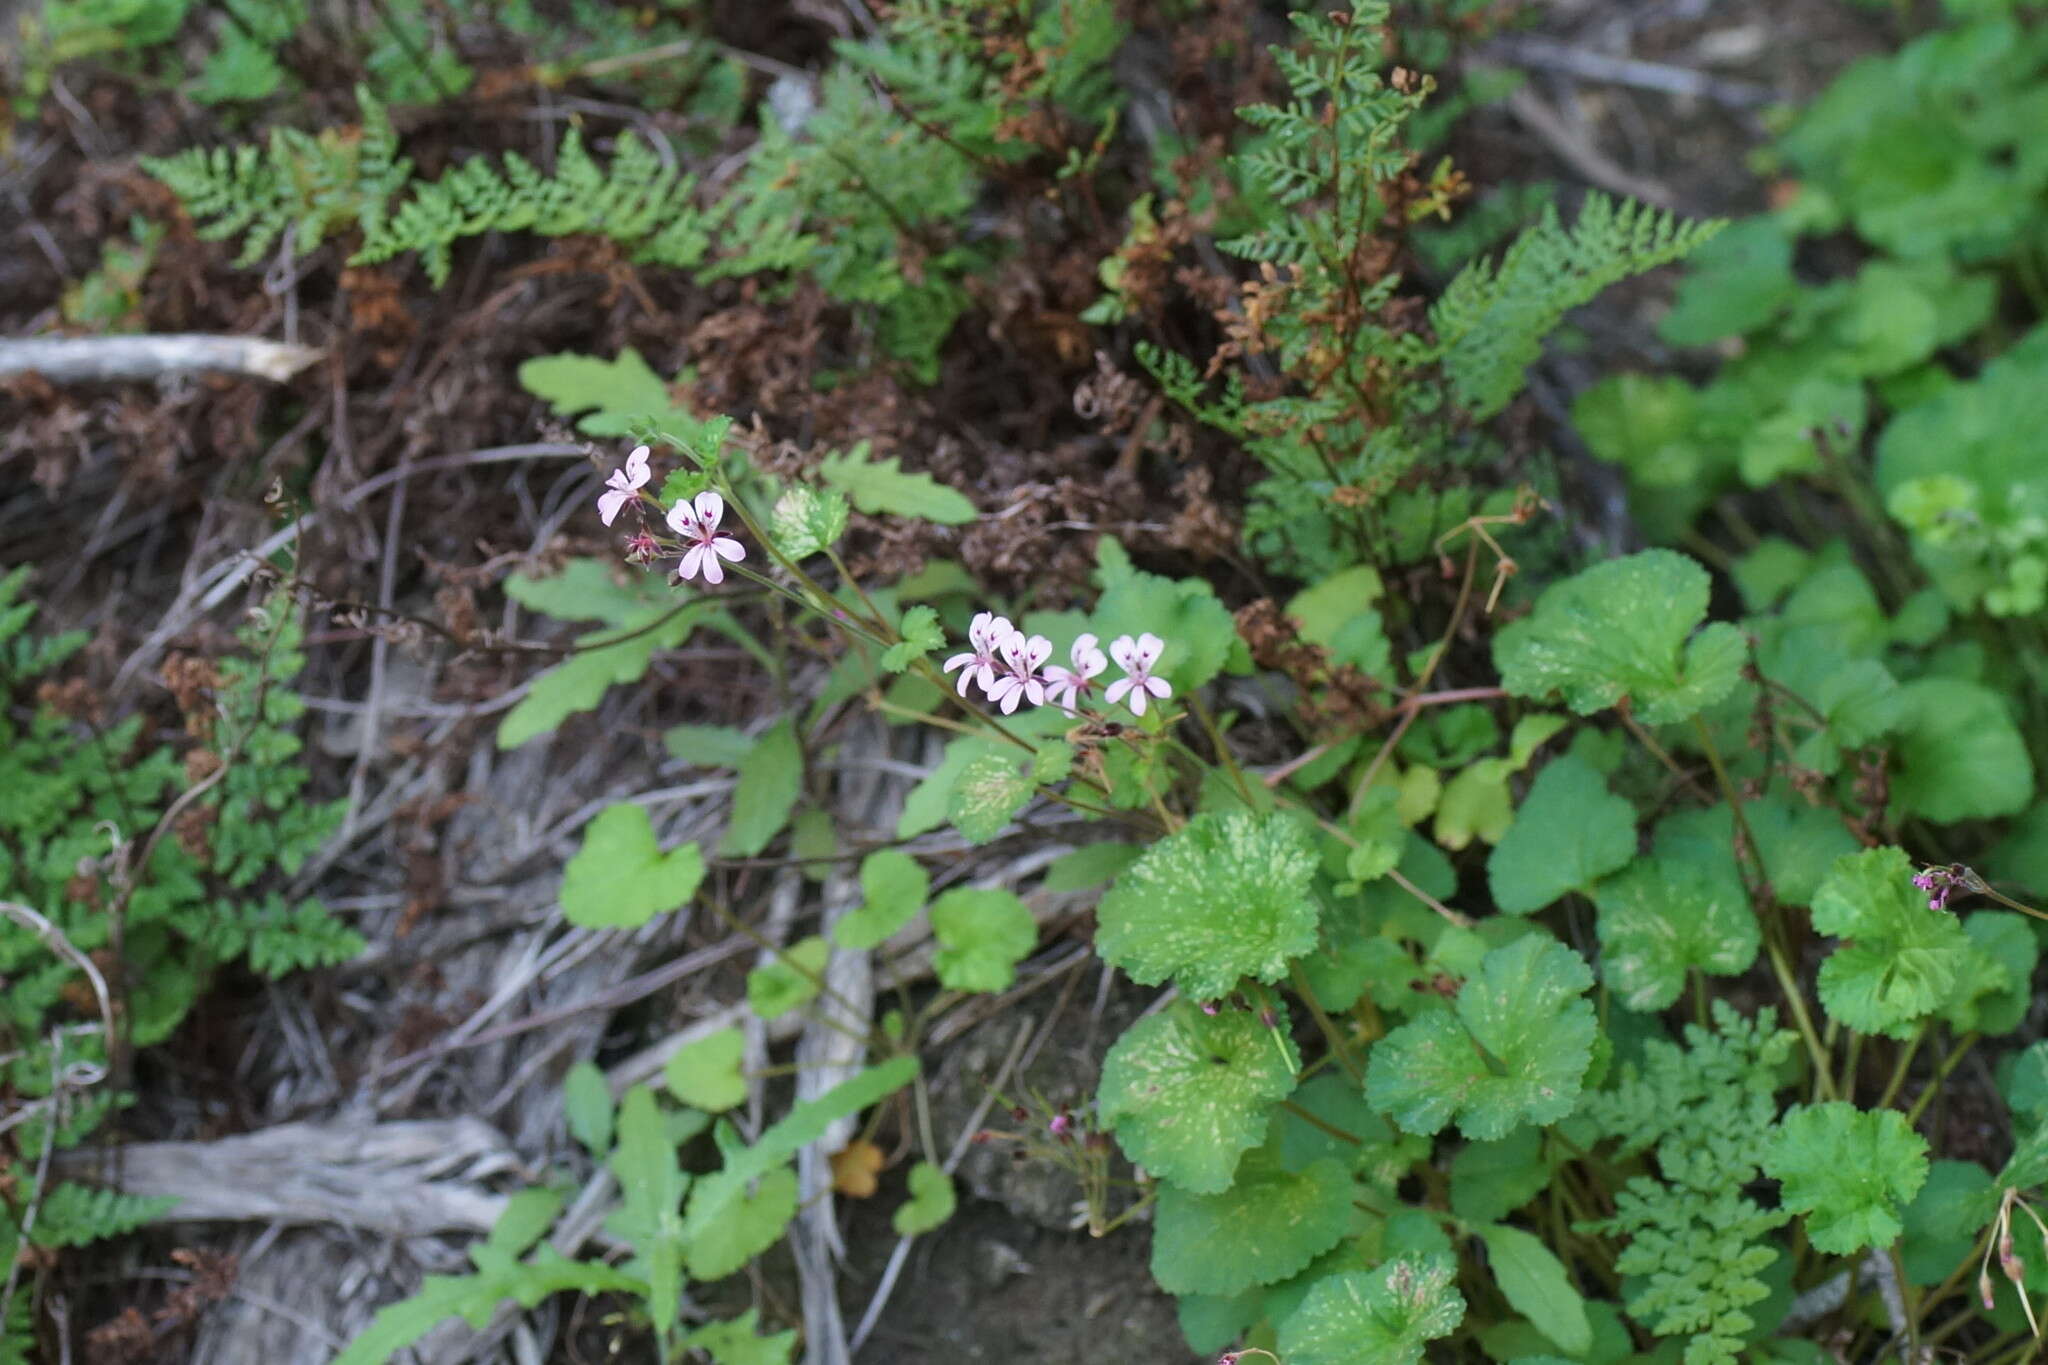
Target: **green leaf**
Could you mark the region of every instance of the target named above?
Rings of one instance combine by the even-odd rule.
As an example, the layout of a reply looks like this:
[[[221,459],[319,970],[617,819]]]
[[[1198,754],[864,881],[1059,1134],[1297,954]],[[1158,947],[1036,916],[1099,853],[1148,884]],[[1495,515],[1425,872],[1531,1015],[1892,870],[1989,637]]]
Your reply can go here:
[[[795,1169],[785,1166],[771,1170],[759,1178],[752,1191],[736,1198],[721,1219],[704,1223],[687,1242],[687,1263],[691,1278],[704,1281],[719,1279],[743,1269],[749,1261],[778,1242],[796,1212],[799,1200],[799,1184]]]
[[[1212,1194],[1192,1194],[1168,1182],[1160,1187],[1152,1243],[1151,1270],[1160,1287],[1173,1294],[1233,1295],[1251,1286],[1272,1284],[1291,1277],[1344,1238],[1353,1221],[1351,1178],[1342,1162],[1324,1158],[1295,1173],[1284,1170],[1262,1150],[1247,1154],[1229,1188]]]
[[[680,1048],[669,1057],[663,1074],[670,1093],[685,1104],[712,1113],[724,1112],[745,1101],[749,1088],[741,1067],[745,1044],[741,1030],[728,1026]]]
[[[578,637],[578,651],[534,679],[525,696],[500,721],[496,738],[498,748],[509,750],[557,729],[569,716],[597,708],[612,686],[638,681],[646,672],[655,654],[682,644],[698,624],[724,615],[709,602],[692,602],[679,608],[673,603],[648,607],[626,617],[617,627]]]
[[[677,1320],[682,1284],[684,1238],[682,1200],[690,1179],[681,1172],[674,1143],[651,1089],[643,1085],[628,1090],[622,1098],[617,1117],[618,1143],[608,1163],[621,1188],[621,1203],[604,1224],[609,1232],[632,1245],[648,1282],[648,1311],[656,1331],[665,1333]]]
[[[379,1310],[368,1327],[334,1358],[333,1365],[384,1365],[444,1321],[459,1318],[480,1330],[487,1324],[500,1304],[509,1300],[531,1309],[558,1293],[643,1295],[648,1287],[640,1278],[597,1261],[570,1261],[544,1245],[529,1261],[470,1276],[427,1275],[417,1295]]]
[[[867,855],[861,863],[860,880],[865,900],[860,908],[842,917],[832,928],[833,939],[843,948],[859,951],[874,948],[904,926],[923,905],[929,891],[929,877],[915,858],[898,850],[884,849]]]
[[[927,1161],[920,1161],[909,1172],[910,1199],[895,1210],[891,1224],[900,1236],[916,1236],[933,1230],[945,1222],[955,1211],[957,1200],[952,1181],[942,1168]]]
[[[1127,868],[1141,855],[1142,851],[1137,845],[1111,841],[1086,845],[1061,856],[1047,868],[1041,887],[1047,893],[1065,893],[1088,889],[1107,882]]]
[[[1819,996],[1829,1015],[1850,1028],[1903,1038],[1911,1035],[1919,1020],[1943,1007],[1962,982],[1974,977],[1976,949],[1953,914],[1929,908],[1925,894],[1911,885],[1915,867],[1899,848],[1883,847],[1840,857],[1812,901],[1811,916],[1815,930],[1847,940],[1824,960],[1818,975]]]
[[[1979,1235],[1996,1214],[2000,1197],[1990,1173],[1975,1162],[1944,1160],[1931,1163],[1926,1182],[1902,1213],[1903,1229],[1899,1248],[1906,1282],[1922,1287],[1938,1284],[1973,1256]]]
[[[1805,1214],[1808,1238],[1816,1249],[1839,1255],[1890,1245],[1903,1231],[1898,1210],[1914,1198],[1928,1174],[1927,1144],[1896,1110],[1862,1111],[1845,1101],[1795,1107],[1784,1119],[1762,1162],[1765,1173],[1782,1182],[1781,1199],[1784,1207]]]
[[[915,1058],[897,1057],[861,1072],[818,1098],[799,1102],[785,1118],[770,1126],[752,1146],[727,1153],[724,1167],[716,1173],[699,1178],[692,1189],[684,1224],[684,1240],[693,1242],[708,1225],[728,1216],[752,1183],[793,1158],[802,1147],[820,1139],[833,1121],[856,1114],[911,1082],[918,1075]]]
[[[1653,489],[1685,487],[1706,480],[1710,456],[1699,435],[1699,394],[1683,378],[1626,373],[1609,377],[1586,389],[1573,404],[1572,419],[1594,457],[1626,468],[1633,486]]]
[[[1090,619],[1090,628],[1106,645],[1121,635],[1151,632],[1167,642],[1154,673],[1170,682],[1179,698],[1214,679],[1243,648],[1232,616],[1206,580],[1195,578],[1174,580],[1135,569],[1119,542],[1106,534],[1097,541],[1098,569],[1094,577],[1103,590]]]
[[[1592,984],[1592,972],[1575,952],[1538,934],[1486,953],[1478,975],[1463,984],[1451,1009],[1431,1011],[1389,1033],[1373,1047],[1368,1062],[1366,1093],[1371,1105],[1411,1133],[1434,1134],[1455,1118],[1468,1139],[1500,1139],[1524,1123],[1551,1123],[1575,1109],[1598,1032],[1593,1006],[1581,996]]]
[[[1559,1349],[1572,1356],[1580,1356],[1592,1347],[1592,1333],[1584,1300],[1571,1283],[1561,1262],[1536,1236],[1517,1228],[1496,1224],[1477,1229],[1486,1247],[1493,1277],[1511,1307],[1528,1318]]]
[[[572,353],[529,359],[521,364],[517,373],[522,387],[551,404],[558,416],[568,417],[587,412],[577,423],[578,429],[591,436],[620,437],[634,435],[636,426],[655,428],[677,425],[693,430],[699,423],[671,400],[668,386],[630,346],[613,361]]]
[[[940,945],[932,962],[941,984],[951,990],[990,993],[1006,989],[1015,980],[1015,966],[1037,943],[1037,926],[1027,906],[1013,893],[1000,889],[953,888],[938,898],[930,909],[934,934]]]
[[[654,587],[655,581],[643,576],[621,582],[613,565],[594,558],[572,558],[557,572],[539,579],[517,571],[505,579],[505,595],[525,606],[559,620],[593,620],[617,627],[642,618],[649,607],[662,606],[668,595]]]
[[[572,1136],[594,1157],[601,1159],[610,1151],[613,1131],[614,1103],[602,1070],[587,1059],[575,1064],[564,1079],[564,1104],[566,1120]]]
[[[1902,709],[1895,749],[1898,767],[1892,779],[1892,794],[1903,810],[1943,823],[2016,814],[2026,807],[2034,791],[2034,773],[2026,744],[1999,694],[1975,683],[1930,677],[1904,685],[1898,694]]]
[[[764,734],[738,766],[738,782],[733,798],[731,820],[719,850],[722,856],[744,858],[759,855],[786,824],[802,789],[803,757],[793,720],[787,717]]]
[[[1622,1004],[1637,1011],[1659,1011],[1674,1003],[1685,985],[1688,969],[1726,977],[1747,971],[1760,948],[1760,931],[1745,890],[1731,866],[1680,858],[1660,857],[1641,860],[1601,885],[1594,894],[1601,946],[1600,973]]]
[[[1428,1341],[1449,1335],[1464,1320],[1465,1302],[1454,1286],[1456,1262],[1450,1255],[1394,1258],[1372,1272],[1356,1271],[1333,1275],[1318,1283],[1280,1327],[1279,1348],[1288,1365],[1417,1365]]]
[[[1496,903],[1507,914],[1527,914],[1547,906],[1570,891],[1588,892],[1599,879],[1623,867],[1636,855],[1635,810],[1625,799],[1610,794],[1599,772],[1575,756],[1564,755],[1550,761],[1537,776],[1511,826],[1488,858],[1488,881]]]
[[[898,626],[900,642],[884,650],[880,664],[886,672],[903,673],[917,661],[942,647],[945,641],[936,610],[928,606],[918,605],[907,608]]]
[[[1992,1036],[2007,1034],[2020,1026],[2031,1002],[2030,985],[2039,955],[2039,942],[2025,917],[2004,911],[1979,911],[1963,921],[1964,932],[1978,950],[1939,1014],[1958,1033],[1981,1033]]]
[[[823,937],[809,936],[788,947],[780,957],[748,972],[746,983],[749,1006],[758,1018],[767,1022],[807,1003],[819,994],[821,979],[831,948]]]
[[[1298,822],[1286,815],[1202,814],[1148,850],[1120,878],[1098,906],[1097,952],[1141,984],[1152,985],[1173,977],[1185,993],[1198,1000],[1219,999],[1247,976],[1271,983],[1286,972],[1289,962],[1315,947],[1318,911],[1310,892],[1316,856]]]
[[[1671,311],[1659,322],[1659,336],[1671,346],[1706,346],[1725,338],[1754,331],[1768,324],[1799,292],[1792,271],[1792,237],[1776,217],[1760,216],[1731,225],[1692,254]]]
[[[790,487],[778,499],[771,512],[769,529],[778,550],[791,561],[799,561],[834,546],[845,531],[849,513],[846,499],[839,493],[798,484]]]
[[[767,1336],[758,1336],[758,1310],[750,1308],[738,1318],[708,1323],[686,1335],[680,1344],[708,1353],[717,1365],[789,1365],[798,1333],[793,1329]]]
[[[1741,631],[1728,623],[1714,623],[1689,640],[1705,617],[1710,593],[1709,575],[1696,562],[1671,550],[1653,550],[1599,564],[1545,590],[1531,615],[1499,631],[1493,654],[1508,693],[1539,700],[1557,692],[1574,712],[1584,716],[1628,698],[1638,719],[1648,724],[1665,724],[1686,719],[1729,695],[1738,680],[1746,651]]]
[[[948,805],[948,818],[962,836],[973,844],[984,843],[998,835],[1030,800],[1036,788],[1028,767],[1002,752],[985,752],[969,760],[956,781]]]
[[[696,843],[684,844],[664,855],[660,852],[646,808],[629,802],[609,806],[587,825],[581,847],[566,865],[560,894],[565,919],[581,927],[635,928],[687,903],[701,884],[705,869]]]
[[[681,724],[664,731],[664,746],[669,755],[697,767],[714,768],[736,767],[754,745],[754,738],[734,727]]]
[[[1293,1090],[1298,1059],[1284,1029],[1268,1030],[1253,1012],[1225,1008],[1212,1016],[1183,999],[1164,1012],[1138,1022],[1123,1034],[1105,1058],[1097,1101],[1101,1120],[1117,1137],[1127,1156],[1159,1177],[1195,1194],[1213,1194],[1228,1189],[1242,1153],[1262,1141],[1271,1105]]]
[[[1543,1131],[1525,1124],[1501,1139],[1468,1143],[1450,1162],[1450,1196],[1453,1213],[1472,1223],[1494,1223],[1524,1205],[1550,1183],[1551,1169],[1543,1157]]]
[[[861,513],[911,517],[946,525],[966,525],[980,516],[973,503],[956,489],[937,483],[928,473],[901,473],[898,458],[872,460],[868,442],[862,441],[844,454],[825,454],[818,467],[818,475],[848,496]]]

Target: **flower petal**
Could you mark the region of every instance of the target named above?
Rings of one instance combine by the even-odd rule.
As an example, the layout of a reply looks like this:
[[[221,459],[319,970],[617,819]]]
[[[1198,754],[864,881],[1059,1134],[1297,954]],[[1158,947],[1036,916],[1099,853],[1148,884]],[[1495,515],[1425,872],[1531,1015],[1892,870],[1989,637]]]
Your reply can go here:
[[[722,496],[715,491],[707,489],[695,496],[695,511],[707,535],[716,531],[722,519],[724,508]]]
[[[675,506],[669,509],[665,517],[666,524],[678,534],[694,540],[701,538],[701,529],[696,513],[688,502],[678,502]]]
[[[1148,632],[1141,635],[1138,640],[1135,655],[1144,669],[1149,671],[1163,652],[1164,642],[1161,638]]]
[[[743,560],[746,554],[743,544],[731,536],[715,536],[709,542],[709,547],[729,561],[737,562]]]
[[[1137,643],[1133,636],[1125,635],[1113,641],[1109,648],[1110,656],[1120,668],[1127,672],[1137,671],[1133,661]]]
[[[600,494],[598,501],[598,510],[602,523],[607,526],[611,525],[630,496],[628,492],[616,489],[610,489]]]
[[[1139,685],[1142,689],[1150,692],[1153,696],[1163,700],[1172,695],[1172,688],[1166,681],[1157,677],[1149,676]]]
[[[1130,693],[1127,704],[1134,715],[1142,717],[1145,713],[1147,705],[1147,695],[1144,687],[1133,687]]]
[[[650,448],[644,444],[634,448],[627,457],[624,472],[630,488],[636,490],[648,482],[650,475],[648,460]]]
[[[1105,697],[1106,703],[1115,704],[1135,685],[1131,678],[1123,678],[1109,684]]]
[[[689,580],[695,578],[703,566],[706,552],[702,545],[693,546],[683,555],[677,571],[680,580]]]
[[[702,555],[701,566],[703,577],[706,583],[713,585],[722,584],[725,575],[722,564],[716,554],[712,550],[711,545],[707,544],[699,551]]]

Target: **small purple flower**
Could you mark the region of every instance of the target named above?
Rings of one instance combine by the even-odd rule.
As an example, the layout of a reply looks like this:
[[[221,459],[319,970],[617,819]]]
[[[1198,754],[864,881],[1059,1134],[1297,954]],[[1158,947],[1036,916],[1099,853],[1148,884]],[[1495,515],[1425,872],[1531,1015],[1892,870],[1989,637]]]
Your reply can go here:
[[[1063,1110],[1053,1116],[1048,1125],[1049,1132],[1055,1140],[1071,1141],[1074,1125],[1070,1114]]]
[[[723,499],[716,491],[706,490],[696,495],[694,502],[680,502],[667,513],[666,522],[688,545],[677,571],[679,580],[689,580],[701,574],[705,582],[714,585],[721,584],[725,573],[720,558],[736,562],[745,559],[745,549],[735,537],[717,531],[725,509]]]
[[[598,507],[601,520],[607,526],[611,525],[624,505],[637,497],[637,491],[649,481],[650,475],[648,460],[650,448],[642,444],[630,451],[623,469],[614,471],[607,479],[606,491],[599,495]]]
[[[1093,678],[1107,669],[1108,661],[1102,650],[1097,647],[1097,637],[1091,633],[1084,633],[1076,639],[1070,650],[1070,667],[1051,665],[1045,671],[1047,699],[1070,716],[1074,715],[1080,699],[1094,690]]]
[[[1164,649],[1164,640],[1148,632],[1135,637],[1124,635],[1111,644],[1109,654],[1127,676],[1108,685],[1105,699],[1113,705],[1128,694],[1128,706],[1134,714],[1142,716],[1147,709],[1148,696],[1162,700],[1172,696],[1171,686],[1162,679],[1152,676],[1151,671]]]
[[[1020,630],[1012,633],[999,646],[1000,663],[1005,671],[986,691],[989,698],[1006,714],[1013,714],[1021,701],[1027,700],[1034,705],[1044,704],[1046,680],[1039,671],[1051,655],[1052,645],[1049,639],[1041,635],[1026,636]]]
[[[985,694],[992,694],[997,681],[998,655],[1003,643],[1017,632],[1008,618],[984,611],[974,617],[969,630],[970,650],[948,658],[942,666],[943,673],[962,668],[956,687],[958,694],[964,697],[971,682],[976,682]]]
[[[1928,906],[1931,910],[1940,911],[1946,909],[1949,898],[1958,890],[1963,888],[1964,881],[1960,868],[1953,866],[1928,867],[1912,879],[1915,887],[1929,894]]]

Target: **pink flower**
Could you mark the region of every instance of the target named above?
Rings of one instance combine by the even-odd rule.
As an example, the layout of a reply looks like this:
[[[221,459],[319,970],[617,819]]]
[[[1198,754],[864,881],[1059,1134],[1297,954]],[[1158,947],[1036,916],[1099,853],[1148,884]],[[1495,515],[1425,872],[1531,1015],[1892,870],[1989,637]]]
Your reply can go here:
[[[1046,698],[1071,716],[1075,713],[1079,698],[1094,690],[1093,678],[1107,669],[1108,660],[1097,646],[1097,637],[1091,633],[1083,633],[1073,644],[1070,650],[1071,667],[1052,665],[1045,670]]]
[[[943,665],[942,672],[950,672],[957,667],[963,669],[957,681],[957,694],[965,697],[970,681],[977,679],[984,694],[991,694],[996,684],[996,670],[999,665],[998,652],[1003,642],[1016,633],[1015,628],[1007,618],[984,611],[974,617],[969,630],[970,650],[948,658]]]
[[[1121,636],[1110,645],[1109,654],[1127,676],[1108,685],[1106,699],[1112,705],[1129,694],[1128,706],[1135,715],[1143,716],[1148,704],[1147,695],[1163,700],[1173,695],[1171,686],[1163,680],[1152,676],[1151,671],[1164,649],[1164,641],[1148,632],[1137,637]]]
[[[694,503],[680,502],[667,513],[666,522],[688,545],[677,571],[680,580],[689,580],[701,573],[705,582],[715,586],[723,581],[724,573],[720,558],[736,562],[745,558],[745,548],[732,536],[719,534],[718,529],[724,510],[723,499],[716,491],[707,490],[696,495]]]
[[[601,493],[598,502],[600,518],[606,526],[610,526],[626,503],[635,500],[638,490],[649,482],[650,474],[648,459],[650,448],[642,444],[631,451],[622,470],[615,470],[608,478],[605,492]]]
[[[999,646],[1000,663],[1006,671],[986,691],[990,700],[998,704],[1005,714],[1014,713],[1022,699],[1041,706],[1045,699],[1045,680],[1038,671],[1052,653],[1050,639],[1040,635],[1025,636],[1021,631],[1013,631]]]

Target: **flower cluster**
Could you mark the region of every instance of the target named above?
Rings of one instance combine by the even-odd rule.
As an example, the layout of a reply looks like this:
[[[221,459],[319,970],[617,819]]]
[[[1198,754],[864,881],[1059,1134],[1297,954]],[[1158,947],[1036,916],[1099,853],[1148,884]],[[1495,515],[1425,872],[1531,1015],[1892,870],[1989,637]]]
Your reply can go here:
[[[745,548],[736,538],[719,530],[725,503],[718,492],[706,490],[668,510],[664,518],[669,528],[682,538],[681,559],[676,571],[680,582],[701,576],[707,584],[721,584],[725,575],[722,560],[736,562],[745,559]],[[640,500],[642,488],[650,481],[649,447],[641,444],[630,452],[622,469],[612,472],[597,502],[601,521],[610,527],[626,504]],[[628,556],[634,563],[648,563],[663,553],[664,547],[645,531],[636,531],[628,538]]]
[[[1084,633],[1073,642],[1066,665],[1048,663],[1054,647],[1046,636],[1026,634],[1005,617],[982,611],[972,619],[967,650],[944,661],[944,672],[960,670],[955,687],[963,698],[972,684],[1007,715],[1015,712],[1022,703],[1055,705],[1071,717],[1095,691],[1097,678],[1113,659],[1126,676],[1107,685],[1103,699],[1112,705],[1122,700],[1135,715],[1143,716],[1151,699],[1164,700],[1173,694],[1170,684],[1151,674],[1166,644],[1152,633],[1117,638],[1105,656],[1094,633]]]
[[[1927,868],[1913,878],[1913,885],[1929,895],[1929,909],[1939,911],[1945,909],[1949,898],[1959,889],[1967,890],[1966,870],[1956,866],[1939,866]]]

